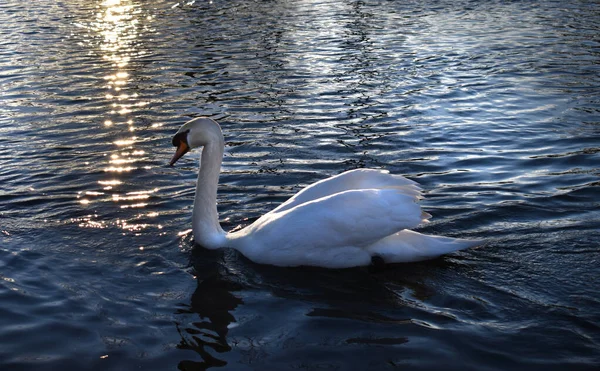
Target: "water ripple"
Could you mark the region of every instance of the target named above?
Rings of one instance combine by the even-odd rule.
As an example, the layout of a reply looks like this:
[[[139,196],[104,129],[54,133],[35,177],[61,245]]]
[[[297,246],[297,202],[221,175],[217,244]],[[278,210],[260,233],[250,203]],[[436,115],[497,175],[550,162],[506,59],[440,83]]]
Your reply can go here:
[[[163,1],[111,0],[95,2],[25,3],[10,0],[0,4],[0,297],[0,365],[12,369],[173,369],[203,369],[226,365],[237,369],[284,368],[382,369],[386,367],[480,369],[564,368],[593,369],[598,360],[597,264],[600,119],[597,5],[593,0],[566,4],[551,2],[401,2],[333,0],[297,1]],[[430,262],[391,267],[379,273],[357,270],[282,269],[255,265],[233,251],[192,250],[189,225],[198,158],[184,157],[177,168],[165,167],[172,151],[169,138],[184,119],[208,115],[221,121],[227,143],[218,206],[226,230],[248,224],[311,182],[357,167],[384,168],[419,181],[425,190],[424,208],[435,216],[421,232],[489,239],[487,246]]]

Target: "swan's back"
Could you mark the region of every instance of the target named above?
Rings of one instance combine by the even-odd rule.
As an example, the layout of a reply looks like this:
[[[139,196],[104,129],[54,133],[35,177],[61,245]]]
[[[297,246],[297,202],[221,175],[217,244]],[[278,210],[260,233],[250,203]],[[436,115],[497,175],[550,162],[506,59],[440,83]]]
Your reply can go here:
[[[290,209],[303,203],[345,191],[350,190],[396,188],[402,190],[404,194],[411,195],[415,197],[421,197],[421,189],[417,183],[402,176],[398,175],[391,175],[388,171],[372,169],[355,169],[321,180],[306,187],[284,203],[272,211],[279,212]]]
[[[277,265],[314,265],[332,267],[346,267],[369,264],[371,255],[368,251],[367,247],[386,237],[406,228],[414,228],[424,221],[429,215],[422,212],[414,197],[394,188],[387,189],[366,189],[345,191],[306,202],[283,211],[266,214],[251,225],[228,236],[232,245],[254,261]],[[331,260],[337,256],[337,261]]]

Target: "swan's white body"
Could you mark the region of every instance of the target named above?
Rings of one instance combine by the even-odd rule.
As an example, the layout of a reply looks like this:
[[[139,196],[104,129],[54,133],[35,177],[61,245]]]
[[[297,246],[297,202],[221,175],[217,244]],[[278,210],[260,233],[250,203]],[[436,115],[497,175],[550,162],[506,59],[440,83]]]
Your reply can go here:
[[[183,125],[172,140],[178,148],[171,165],[191,148],[203,146],[193,210],[193,233],[196,243],[208,249],[227,247],[235,248],[254,262],[282,266],[298,266],[303,265],[339,268],[370,265],[373,256],[379,256],[387,263],[410,262],[430,259],[451,252],[479,245],[481,241],[424,235],[408,230],[427,220],[431,216],[423,212],[416,202],[421,196],[421,189],[417,183],[398,175],[392,175],[385,171],[369,169],[352,170],[320,181],[305,188],[290,199],[245,228],[232,233],[226,233],[219,224],[216,203],[218,182],[224,147],[224,141],[220,126],[213,119],[197,118]]]

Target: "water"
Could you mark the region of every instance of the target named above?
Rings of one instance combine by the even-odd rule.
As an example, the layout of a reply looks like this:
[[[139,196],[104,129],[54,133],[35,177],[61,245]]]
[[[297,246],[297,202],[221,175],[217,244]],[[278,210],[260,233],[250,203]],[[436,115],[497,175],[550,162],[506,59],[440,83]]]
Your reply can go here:
[[[313,1],[21,1],[7,0],[0,7],[0,368],[10,370],[80,369],[85,370],[201,370],[220,367],[227,370],[550,369],[596,369],[600,361],[599,237],[600,65],[600,8],[595,1],[562,2],[317,0]],[[284,269],[253,264],[232,250],[213,252],[194,248],[189,228],[198,156],[188,155],[172,168],[166,166],[174,150],[169,140],[182,122],[204,114],[220,120],[228,145],[219,192],[219,209],[225,229],[246,225],[311,182],[357,167],[383,168],[419,181],[427,192],[422,206],[435,217],[420,232],[490,240],[487,246],[427,262],[390,266],[381,272],[304,268]]]

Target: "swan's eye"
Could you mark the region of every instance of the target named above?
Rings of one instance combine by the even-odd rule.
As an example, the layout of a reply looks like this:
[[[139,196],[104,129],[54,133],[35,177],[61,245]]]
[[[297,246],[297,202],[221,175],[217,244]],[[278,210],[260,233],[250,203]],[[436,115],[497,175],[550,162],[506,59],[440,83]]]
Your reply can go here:
[[[189,132],[189,130],[188,130],[178,133],[173,137],[172,142],[173,146],[178,147],[181,142],[185,143],[187,146],[187,135]]]

